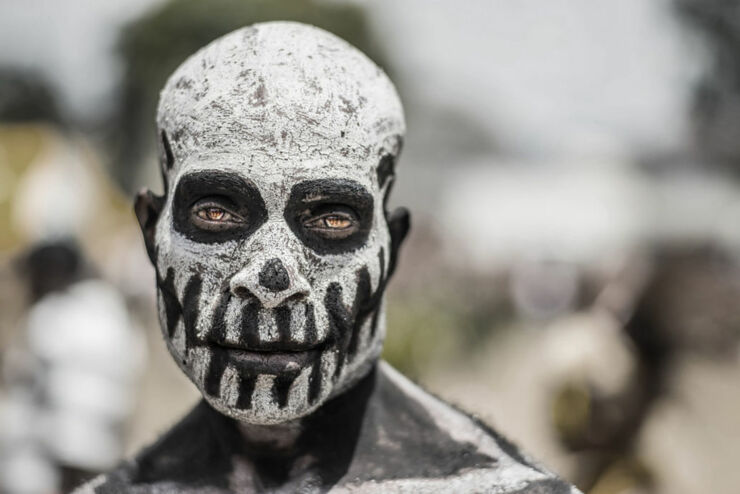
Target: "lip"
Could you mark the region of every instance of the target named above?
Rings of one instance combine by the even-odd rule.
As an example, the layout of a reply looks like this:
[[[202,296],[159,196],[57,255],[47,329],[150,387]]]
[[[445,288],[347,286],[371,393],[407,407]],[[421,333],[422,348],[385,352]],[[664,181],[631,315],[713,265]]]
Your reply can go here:
[[[322,352],[326,345],[321,345],[308,348],[300,348],[277,344],[250,349],[224,344],[211,343],[210,347],[214,353],[214,358],[222,358],[239,368],[249,372],[275,375],[287,373],[297,373],[302,369],[314,364],[319,360]]]

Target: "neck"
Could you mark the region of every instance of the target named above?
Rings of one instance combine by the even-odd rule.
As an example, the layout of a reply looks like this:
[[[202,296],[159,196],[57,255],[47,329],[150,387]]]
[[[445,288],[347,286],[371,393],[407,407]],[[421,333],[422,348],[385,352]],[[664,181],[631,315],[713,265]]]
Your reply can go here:
[[[368,403],[375,385],[376,364],[353,386],[327,402],[309,416],[278,424],[262,425],[233,421],[243,442],[243,450],[248,457],[253,455],[282,457],[309,454],[320,457],[316,450],[335,448],[342,450],[353,450]]]
[[[299,438],[305,429],[305,419],[296,419],[296,420],[284,423],[271,425],[264,425],[252,424],[244,422],[237,422],[237,427],[246,445],[252,449],[265,451],[269,450],[277,453],[281,451],[288,452],[295,449]]]

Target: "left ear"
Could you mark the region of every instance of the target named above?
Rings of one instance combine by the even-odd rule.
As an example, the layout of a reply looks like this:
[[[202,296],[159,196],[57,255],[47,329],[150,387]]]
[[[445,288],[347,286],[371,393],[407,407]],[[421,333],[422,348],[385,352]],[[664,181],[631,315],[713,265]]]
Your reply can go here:
[[[400,248],[408,233],[410,228],[410,213],[406,208],[398,207],[387,218],[390,235],[390,258],[388,274],[388,278],[392,275],[395,270],[397,260]]]
[[[146,247],[147,253],[153,265],[156,265],[156,260],[154,243],[156,225],[165,203],[164,196],[159,196],[147,189],[143,189],[136,194],[134,205],[134,211],[138,220],[143,236]]]

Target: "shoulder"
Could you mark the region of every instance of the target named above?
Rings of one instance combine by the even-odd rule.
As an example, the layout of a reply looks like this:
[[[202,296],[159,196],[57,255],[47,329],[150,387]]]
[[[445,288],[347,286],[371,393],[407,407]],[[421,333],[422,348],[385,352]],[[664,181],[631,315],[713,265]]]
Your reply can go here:
[[[468,493],[479,492],[549,494],[569,494],[579,492],[534,461],[494,430],[423,390],[385,363],[380,363],[374,398],[368,409],[362,438],[348,478],[368,480],[340,486],[335,492],[451,492]]]
[[[135,457],[122,463],[115,469],[94,479],[76,490],[74,494],[107,494],[130,493],[138,494],[183,493],[194,491],[208,493],[228,492],[226,479],[228,472],[223,471],[228,462],[223,461],[225,456],[229,455],[228,446],[216,440],[211,428],[218,427],[219,416],[202,401],[156,442],[143,450]]]

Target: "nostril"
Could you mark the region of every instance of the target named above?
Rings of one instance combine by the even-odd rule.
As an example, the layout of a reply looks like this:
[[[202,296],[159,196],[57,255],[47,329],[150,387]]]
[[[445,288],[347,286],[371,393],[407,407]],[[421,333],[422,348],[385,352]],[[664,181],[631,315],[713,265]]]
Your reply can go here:
[[[259,282],[261,286],[272,292],[280,292],[289,288],[290,284],[290,279],[288,273],[283,264],[278,258],[273,258],[266,262],[259,274]]]
[[[240,298],[245,299],[253,298],[254,296],[250,291],[250,290],[243,286],[236,286],[232,291],[232,293],[236,296]]]
[[[284,304],[295,303],[301,302],[307,298],[308,294],[305,292],[296,292],[291,295],[285,299],[282,303]]]

